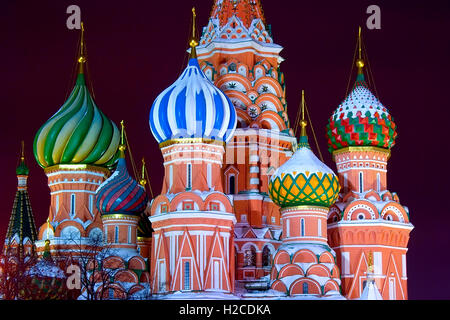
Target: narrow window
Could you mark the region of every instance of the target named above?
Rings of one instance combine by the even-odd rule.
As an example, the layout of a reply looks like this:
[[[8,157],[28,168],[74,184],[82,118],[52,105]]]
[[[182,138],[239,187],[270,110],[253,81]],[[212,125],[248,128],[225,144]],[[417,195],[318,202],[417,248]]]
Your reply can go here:
[[[184,290],[190,290],[190,264],[189,262],[185,262],[184,269]]]
[[[171,164],[169,167],[169,191],[172,187],[173,183],[173,167]]]
[[[265,246],[263,250],[262,257],[263,267],[270,267],[271,265],[271,255],[270,250],[268,246]]]
[[[229,194],[235,194],[235,176],[233,175],[232,174],[229,178]]]
[[[129,244],[133,243],[131,241],[132,231],[131,226],[128,226],[128,244]]]
[[[75,216],[75,204],[76,198],[75,194],[71,194],[71,215],[74,216]]]
[[[89,210],[92,215],[93,213],[93,200],[94,196],[93,195],[89,195]]]
[[[363,184],[363,172],[359,172],[359,190],[360,188],[359,192],[362,193],[364,191]]]
[[[301,219],[301,236],[304,237],[305,235],[305,220],[303,219]]]
[[[346,172],[344,175],[344,190],[348,190],[348,175]]]
[[[286,221],[286,238],[289,238],[290,236],[290,221],[288,218]]]
[[[380,174],[378,172],[377,175],[377,191],[380,192],[381,186],[380,178]]]
[[[57,214],[59,210],[59,195],[57,195],[55,199],[55,214]]]
[[[309,292],[308,287],[308,283],[304,282],[303,285],[303,294],[308,294],[308,290]]]
[[[189,191],[192,187],[192,164],[187,164],[187,188]]]
[[[208,163],[207,166],[207,184],[209,189],[211,189],[212,183],[212,167],[211,163]]]
[[[117,225],[115,228],[115,243],[118,243],[119,241],[119,228]]]
[[[320,218],[318,221],[318,236],[321,237],[322,235],[322,224]]]

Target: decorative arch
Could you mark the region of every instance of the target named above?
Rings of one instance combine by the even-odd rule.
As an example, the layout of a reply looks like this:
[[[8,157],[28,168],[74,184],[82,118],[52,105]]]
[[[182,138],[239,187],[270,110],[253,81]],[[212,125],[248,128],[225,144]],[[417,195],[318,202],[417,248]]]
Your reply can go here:
[[[115,281],[122,282],[135,283],[139,283],[139,279],[135,272],[134,272],[130,270],[120,270],[115,274],[114,279]]]
[[[382,219],[387,220],[391,217],[393,222],[394,221],[405,223],[409,222],[408,216],[404,208],[399,203],[395,202],[390,202],[385,205],[381,211],[381,215]]]
[[[368,191],[364,197],[366,199],[374,201],[381,201],[381,198],[379,194],[373,190]]]
[[[288,293],[288,291],[286,286],[281,280],[277,280],[272,284],[271,288],[276,291],[286,293]]]
[[[279,98],[273,94],[269,93],[265,93],[261,95],[255,100],[255,104],[259,106],[261,108],[262,112],[266,112],[263,109],[264,102],[265,103],[269,104],[268,105],[266,110],[270,110],[274,112],[280,112],[284,111],[283,106]]]
[[[278,264],[282,265],[287,264],[291,262],[290,256],[287,251],[282,250],[280,252],[279,250],[275,257],[274,262],[274,264]]]
[[[292,263],[316,263],[318,262],[317,257],[311,250],[305,249],[301,249],[294,254],[292,261]]]
[[[269,110],[262,113],[261,113],[259,117],[255,120],[255,124],[257,124],[260,128],[273,130],[278,131],[282,131],[287,129],[286,125],[284,121],[280,116],[279,114],[271,110]]]
[[[272,93],[278,97],[280,97],[283,95],[283,91],[280,85],[276,80],[272,78],[267,76],[263,76],[258,79],[255,83],[253,87],[261,94],[266,93]],[[269,87],[268,91],[265,91],[260,88],[265,85]]]
[[[324,293],[326,293],[330,291],[335,291],[340,292],[339,284],[334,280],[331,280],[331,279],[327,281],[324,286]]]
[[[292,283],[289,291],[290,295],[306,294],[319,295],[320,295],[322,290],[321,289],[320,284],[316,281],[312,279],[308,278],[301,278],[296,280]],[[305,287],[306,289],[308,291],[305,291]]]
[[[326,251],[320,255],[319,262],[322,263],[334,263],[334,257],[330,252]]]
[[[178,206],[182,205],[183,200],[184,201],[192,201],[194,202],[194,206],[196,205],[199,211],[203,206],[203,202],[204,203],[202,199],[198,194],[191,192],[184,192],[175,196],[172,200],[169,205],[169,212],[172,212],[177,211]],[[194,209],[196,209],[195,206]]]
[[[344,216],[346,220],[350,221],[351,220],[373,220],[378,219],[379,216],[377,208],[371,203],[367,201],[355,201],[348,205],[344,212]]]
[[[135,256],[128,261],[128,268],[130,269],[141,270],[145,270],[146,268],[146,264],[144,259],[139,256]]]
[[[236,109],[237,121],[241,124],[241,128],[245,128],[249,126],[252,121],[251,117],[245,111],[241,109]]]
[[[230,90],[234,90],[238,88],[232,88],[230,89],[229,86],[225,86],[229,83],[236,82],[242,85],[243,89],[243,91],[247,92],[251,90],[251,85],[249,80],[245,77],[239,74],[238,74],[232,73],[234,74],[226,74],[222,76],[216,81],[215,85],[223,91],[226,92]]]
[[[331,277],[331,275],[329,269],[322,264],[316,264],[309,267],[306,273],[307,276],[314,275],[322,277]]]
[[[220,209],[230,213],[233,212],[233,208],[231,203],[228,197],[222,193],[216,192],[218,193],[213,193],[207,196],[202,207],[202,210],[206,211],[210,211],[209,206],[212,201],[215,201],[220,203],[223,208]]]
[[[301,267],[295,264],[289,264],[282,267],[278,274],[278,278],[281,279],[285,277],[293,276],[297,275],[302,276],[304,276],[304,273]]]
[[[119,257],[115,256],[110,256],[105,259],[103,263],[104,268],[113,269],[118,269],[125,268],[125,264],[123,260]]]

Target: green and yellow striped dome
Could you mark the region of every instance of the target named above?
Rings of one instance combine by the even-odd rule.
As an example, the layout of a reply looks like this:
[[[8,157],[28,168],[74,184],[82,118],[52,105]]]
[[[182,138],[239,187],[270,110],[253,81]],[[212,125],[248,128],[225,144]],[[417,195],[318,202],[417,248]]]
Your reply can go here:
[[[338,179],[331,169],[321,162],[310,149],[305,136],[300,138],[299,148],[289,160],[277,169],[277,170],[272,176],[269,183],[269,194],[273,202],[283,208],[307,205],[329,207],[333,205],[337,198],[340,190]]]
[[[44,168],[60,164],[86,164],[102,166],[108,165],[113,161],[119,145],[120,139],[120,133],[116,125],[108,118],[103,113],[96,105],[85,83],[85,78],[83,73],[79,73],[77,79],[75,87],[67,100],[55,115],[54,115],[40,128],[35,137],[34,144],[34,155],[39,165]]]

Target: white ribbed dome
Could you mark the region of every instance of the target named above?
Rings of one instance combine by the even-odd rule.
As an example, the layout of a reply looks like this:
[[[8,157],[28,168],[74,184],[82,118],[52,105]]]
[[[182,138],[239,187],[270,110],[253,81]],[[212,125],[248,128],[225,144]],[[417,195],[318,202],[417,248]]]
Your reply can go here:
[[[150,112],[150,117],[149,121],[151,130],[156,140],[160,143],[173,139],[194,138],[202,138],[227,142],[232,136],[236,127],[237,118],[235,109],[229,98],[208,79],[201,70],[196,58],[191,58],[187,67],[179,78],[168,88],[161,93],[154,102]]]

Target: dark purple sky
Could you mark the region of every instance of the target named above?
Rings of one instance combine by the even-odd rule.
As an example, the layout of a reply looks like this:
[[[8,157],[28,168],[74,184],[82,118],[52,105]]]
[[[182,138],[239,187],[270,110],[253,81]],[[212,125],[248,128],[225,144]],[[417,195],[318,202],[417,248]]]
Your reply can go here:
[[[449,299],[450,281],[448,275],[450,238],[448,230],[450,223],[449,197],[450,185],[450,163],[448,159],[450,114],[448,94],[450,9],[450,1],[373,1],[351,0],[296,1],[262,0],[267,23],[272,24],[274,41],[284,47],[282,55],[286,60],[281,67],[286,79],[288,108],[291,121],[295,119],[302,89],[306,90],[307,101],[325,160],[331,168],[336,169],[326,146],[325,129],[328,118],[341,101],[345,93],[355,46],[357,25],[365,25],[367,6],[374,4],[381,6],[382,30],[363,31],[377,90],[382,103],[389,109],[397,124],[399,135],[388,166],[388,186],[390,191],[398,193],[402,204],[409,207],[411,220],[415,227],[411,234],[408,256],[409,292],[410,299]],[[0,241],[5,236],[17,184],[15,174],[21,139],[25,140],[27,162],[31,170],[29,183],[31,200],[38,228],[48,216],[49,194],[46,177],[32,156],[32,143],[38,128],[60,108],[73,86],[73,71],[79,32],[66,29],[66,8],[73,3],[80,6],[85,24],[90,73],[97,105],[117,124],[124,119],[135,160],[146,157],[153,188],[158,194],[162,179],[162,158],[148,125],[148,115],[152,103],[159,93],[173,82],[184,68],[192,6],[196,6],[199,27],[206,26],[213,0],[147,1],[104,1],[54,0],[24,1],[2,0],[0,7],[0,62],[2,76],[0,80],[0,103],[3,114],[0,132],[3,149],[0,165],[2,181],[0,185]]]

